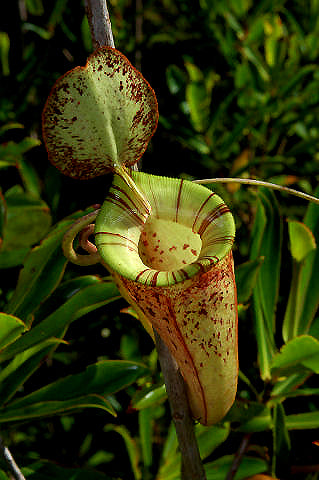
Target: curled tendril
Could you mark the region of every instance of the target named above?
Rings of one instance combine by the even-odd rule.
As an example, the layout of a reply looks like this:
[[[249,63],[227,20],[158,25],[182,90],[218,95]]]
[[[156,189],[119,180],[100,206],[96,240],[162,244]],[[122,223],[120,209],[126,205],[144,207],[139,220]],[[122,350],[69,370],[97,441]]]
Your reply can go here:
[[[94,224],[91,222],[96,219],[99,209],[97,209],[92,212],[78,219],[69,229],[64,236],[62,243],[62,247],[64,254],[68,260],[77,265],[86,266],[93,265],[102,261],[95,245],[89,241],[89,237],[94,231]],[[79,245],[89,253],[87,254],[79,254],[74,250],[73,243],[79,233]]]

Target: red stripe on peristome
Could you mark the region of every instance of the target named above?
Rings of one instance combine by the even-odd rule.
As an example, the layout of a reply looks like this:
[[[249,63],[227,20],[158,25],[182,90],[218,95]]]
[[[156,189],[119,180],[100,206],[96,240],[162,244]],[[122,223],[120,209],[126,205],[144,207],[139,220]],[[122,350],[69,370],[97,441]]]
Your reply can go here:
[[[197,213],[195,217],[195,219],[193,223],[192,229],[195,231],[195,226],[198,219],[202,210],[207,203],[210,199],[211,198],[216,194],[214,192],[210,194],[202,204]]]
[[[145,269],[138,274],[135,279],[135,281],[136,281],[138,282],[140,277],[146,272],[150,270],[151,269],[146,268],[148,269]]]
[[[138,207],[131,197],[129,195],[125,190],[116,185],[114,186],[113,184],[112,189],[112,190],[121,192],[121,193],[125,195],[130,202],[131,202],[133,206],[138,212]],[[146,211],[146,215],[149,215],[150,212],[147,210],[145,205],[141,202]]]
[[[144,224],[146,220],[144,215],[142,219],[137,213],[139,211],[134,211],[123,199],[119,197],[115,194],[111,192],[109,192],[108,196],[105,201],[117,206],[130,215],[135,220],[138,225],[144,225]]]
[[[221,216],[225,214],[230,212],[230,211],[226,204],[221,204],[213,210],[208,214],[206,216],[203,220],[197,232],[200,236],[202,236],[207,227],[214,221]]]
[[[180,181],[180,185],[177,198],[176,209],[176,213],[175,218],[176,224],[178,221],[178,213],[180,206],[180,202],[182,189],[184,180],[182,178]]]
[[[132,240],[131,239],[120,234],[115,233],[111,232],[107,232],[101,231],[100,232],[96,232],[95,235],[109,235],[115,237],[120,238],[127,241],[132,243],[136,249],[138,248],[137,244]]]

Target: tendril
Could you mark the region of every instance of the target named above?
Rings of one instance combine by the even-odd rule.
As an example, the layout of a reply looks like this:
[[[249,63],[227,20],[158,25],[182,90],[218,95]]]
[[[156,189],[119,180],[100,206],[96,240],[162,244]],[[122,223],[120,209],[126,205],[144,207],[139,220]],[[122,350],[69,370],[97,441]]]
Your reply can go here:
[[[194,180],[193,182],[199,184],[222,183],[236,183],[249,185],[256,186],[263,186],[275,190],[281,191],[304,199],[305,200],[318,204],[319,204],[319,198],[304,193],[290,188],[268,182],[253,179],[235,178],[213,178],[209,179]]]
[[[64,235],[62,243],[62,247],[64,254],[68,260],[77,265],[86,266],[93,265],[102,261],[95,245],[89,241],[89,237],[94,231],[94,224],[91,222],[96,219],[99,209],[97,209],[92,212],[82,217],[75,222]],[[74,249],[73,242],[79,233],[79,245],[88,252],[88,255],[78,254]]]

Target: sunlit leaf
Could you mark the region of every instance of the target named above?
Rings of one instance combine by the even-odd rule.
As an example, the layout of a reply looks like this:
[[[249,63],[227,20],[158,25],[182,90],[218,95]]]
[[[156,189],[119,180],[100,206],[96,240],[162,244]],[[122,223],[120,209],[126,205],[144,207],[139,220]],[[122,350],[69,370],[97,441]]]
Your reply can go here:
[[[293,258],[299,262],[303,260],[310,252],[316,248],[316,242],[314,237],[311,231],[307,226],[300,222],[289,220],[288,223],[288,228],[290,243],[290,248]]]
[[[142,76],[119,51],[108,47],[97,49],[89,58],[85,67],[76,67],[58,80],[53,88],[43,111],[43,135],[51,162],[65,174],[75,178],[85,179],[104,174],[123,165],[131,165],[137,162],[144,151],[156,127],[158,115],[156,98],[152,89]]]
[[[13,342],[20,337],[23,332],[27,328],[23,321],[18,318],[8,314],[0,312],[0,350],[2,350],[8,345]]]
[[[307,335],[303,335],[290,340],[287,344],[282,347],[281,351],[274,356],[271,367],[277,375],[283,374],[283,372],[293,372],[297,373],[297,367],[300,365],[311,370],[315,373],[319,373],[319,341],[312,337]]]

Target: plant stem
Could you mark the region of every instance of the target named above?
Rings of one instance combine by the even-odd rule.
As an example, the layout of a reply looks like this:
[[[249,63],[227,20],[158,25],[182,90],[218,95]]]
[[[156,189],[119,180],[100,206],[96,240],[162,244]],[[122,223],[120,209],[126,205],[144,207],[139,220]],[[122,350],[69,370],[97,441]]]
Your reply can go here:
[[[206,480],[206,476],[203,465],[201,461],[200,455],[194,429],[194,423],[190,413],[185,387],[185,384],[178,367],[165,344],[154,328],[154,332],[159,359],[165,383],[173,420],[174,422],[180,449],[182,458],[182,469],[181,480]]]
[[[251,433],[249,433],[245,435],[244,436],[238,449],[238,450],[235,455],[234,460],[230,469],[227,475],[226,480],[232,480],[235,476],[238,469],[245,453],[251,438]]]
[[[184,381],[174,360],[165,344],[154,329],[156,344],[162,370],[176,430],[182,458],[182,480],[206,480],[206,475],[201,461],[197,442],[194,429],[194,423],[189,408]],[[95,49],[102,46],[110,46],[114,48],[114,42],[110,20],[105,0],[86,0],[86,10],[90,27],[93,45]]]
[[[106,0],[85,0],[85,5],[91,33],[93,48],[96,49],[100,47],[105,46],[115,47],[111,24],[111,23],[106,3]]]
[[[11,475],[12,475],[15,480],[25,480],[24,476],[17,465],[9,450],[4,444],[2,439],[0,436],[0,453],[4,459],[7,465]]]

